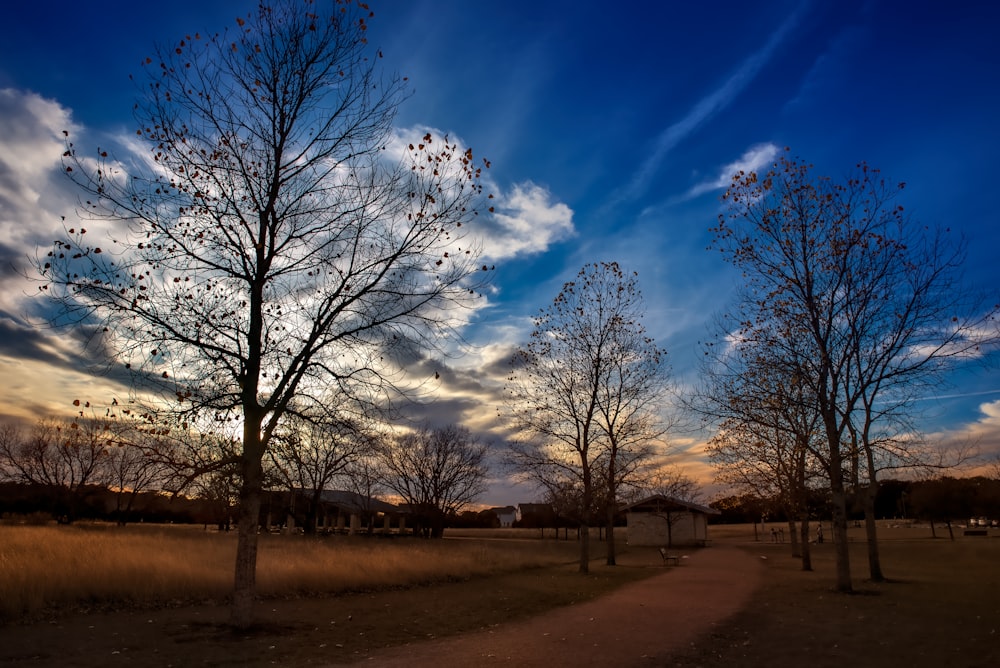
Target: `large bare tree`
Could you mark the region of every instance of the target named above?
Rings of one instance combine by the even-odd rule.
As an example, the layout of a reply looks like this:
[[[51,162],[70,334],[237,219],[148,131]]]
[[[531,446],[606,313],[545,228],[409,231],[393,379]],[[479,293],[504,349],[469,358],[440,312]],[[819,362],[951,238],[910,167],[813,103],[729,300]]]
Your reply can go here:
[[[238,425],[240,496],[232,622],[241,628],[251,624],[264,456],[283,417],[290,411],[308,411],[335,394],[377,410],[403,378],[394,367],[392,349],[400,342],[434,345],[457,321],[451,309],[467,306],[481,283],[476,244],[464,237],[481,199],[480,171],[470,150],[431,134],[401,142],[391,126],[405,90],[401,77],[384,75],[366,37],[371,14],[364,3],[268,0],[225,33],[194,33],[159,49],[145,63],[145,81],[136,107],[137,137],[151,152],[140,164],[122,165],[101,149],[95,159],[83,156],[69,142],[64,167],[89,197],[83,211],[91,231],[75,224],[40,263],[46,291],[64,307],[58,320],[79,322],[98,334],[108,353],[135,371],[148,399],[151,381],[158,381],[158,409],[196,412],[200,423]],[[107,238],[95,237],[95,229],[107,229]]]
[[[733,328],[739,337],[773,348],[814,398],[825,438],[824,457],[831,491],[838,591],[852,591],[847,535],[846,502],[851,460],[847,444],[851,431],[862,427],[857,412],[865,406],[894,404],[901,411],[909,402],[897,400],[927,383],[941,380],[940,372],[955,362],[973,357],[997,341],[995,301],[981,301],[959,284],[962,248],[912,222],[896,199],[903,184],[889,185],[876,170],[862,164],[843,182],[814,176],[810,165],[783,156],[765,173],[738,173],[724,198],[729,207],[715,229],[716,245],[742,273],[747,284],[736,306]]]
[[[615,261],[585,265],[574,281],[567,282],[552,304],[536,316],[530,340],[515,355],[507,388],[506,417],[518,434],[511,446],[512,466],[550,491],[576,489],[581,537],[580,572],[589,572],[589,525],[597,500],[607,510],[608,534],[608,564],[614,564],[613,518],[617,509],[618,487],[652,451],[649,444],[662,436],[664,430],[658,417],[666,381],[664,362],[665,354],[646,333],[641,321],[644,313],[636,274],[623,271]],[[605,484],[599,492],[594,487],[599,481]]]

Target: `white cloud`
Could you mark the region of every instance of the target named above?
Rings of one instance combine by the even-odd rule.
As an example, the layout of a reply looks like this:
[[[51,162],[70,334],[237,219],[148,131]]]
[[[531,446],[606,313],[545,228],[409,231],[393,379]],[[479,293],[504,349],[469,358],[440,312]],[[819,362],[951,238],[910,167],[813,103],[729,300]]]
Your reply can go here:
[[[21,250],[28,244],[32,250],[40,233],[51,228],[72,201],[68,180],[62,177],[60,157],[64,149],[62,131],[75,131],[69,111],[54,101],[45,99],[34,93],[2,88],[0,92],[0,237],[5,245]]]
[[[731,184],[735,174],[742,173],[759,172],[770,167],[781,150],[775,143],[761,143],[753,146],[746,150],[740,158],[723,166],[715,179],[698,184],[689,190],[686,197],[695,197],[710,191],[728,188]]]
[[[551,244],[572,237],[575,233],[572,209],[562,202],[556,201],[547,189],[530,182],[514,185],[509,194],[497,197],[497,210],[484,242],[484,255],[495,260],[513,257],[519,255],[540,253],[546,251]]]
[[[980,404],[979,409],[982,415],[977,421],[966,426],[961,430],[950,432],[953,438],[958,435],[970,437],[980,443],[984,449],[996,456],[1000,456],[1000,400]]]
[[[979,404],[980,417],[974,421],[949,430],[928,434],[924,439],[944,451],[967,451],[970,447],[979,453],[978,459],[962,472],[968,474],[986,474],[1000,459],[1000,400]],[[948,395],[940,398],[959,397],[969,395]]]
[[[493,180],[488,172],[484,170],[481,181],[484,192],[493,195],[488,201],[495,213],[478,216],[474,231],[482,245],[482,258],[494,261],[545,252],[551,244],[572,237],[575,233],[572,208],[555,199],[548,189],[529,181],[513,185],[509,192],[504,193],[502,188]],[[443,137],[455,147],[452,152],[460,156],[468,149],[464,141],[452,133],[448,133],[426,126],[416,126],[408,128],[395,128],[387,144],[387,154],[393,158],[405,156],[408,152],[407,146],[418,138],[429,134],[436,141]]]

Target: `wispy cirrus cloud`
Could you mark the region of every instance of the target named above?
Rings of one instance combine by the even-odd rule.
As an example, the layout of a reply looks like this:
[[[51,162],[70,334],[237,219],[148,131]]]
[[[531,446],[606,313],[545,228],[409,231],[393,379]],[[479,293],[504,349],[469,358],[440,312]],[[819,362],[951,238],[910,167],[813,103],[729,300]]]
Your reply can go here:
[[[775,143],[764,143],[752,146],[738,159],[723,166],[719,171],[718,175],[714,179],[697,184],[686,193],[685,199],[699,196],[707,192],[728,188],[732,182],[733,176],[740,173],[759,172],[772,164],[781,150]]]
[[[655,173],[671,150],[733,102],[738,95],[745,90],[772,58],[800,22],[807,9],[807,4],[800,7],[786,18],[771,34],[764,46],[745,60],[722,84],[694,105],[684,117],[664,130],[655,141],[651,151],[627,184],[616,192],[608,206],[625,201],[635,200],[645,193]]]

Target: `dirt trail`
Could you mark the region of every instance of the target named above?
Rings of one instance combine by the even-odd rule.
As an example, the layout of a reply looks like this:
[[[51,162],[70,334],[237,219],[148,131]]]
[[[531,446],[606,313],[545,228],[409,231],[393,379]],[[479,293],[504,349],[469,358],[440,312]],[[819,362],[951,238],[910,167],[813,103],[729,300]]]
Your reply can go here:
[[[398,647],[370,655],[361,663],[381,667],[425,667],[444,668],[504,664],[521,667],[598,666],[620,666],[659,665],[666,656],[684,649],[744,607],[761,581],[763,569],[757,558],[737,548],[721,546],[697,551],[663,574],[629,585],[595,601],[558,609],[534,618],[497,627],[489,631]]]

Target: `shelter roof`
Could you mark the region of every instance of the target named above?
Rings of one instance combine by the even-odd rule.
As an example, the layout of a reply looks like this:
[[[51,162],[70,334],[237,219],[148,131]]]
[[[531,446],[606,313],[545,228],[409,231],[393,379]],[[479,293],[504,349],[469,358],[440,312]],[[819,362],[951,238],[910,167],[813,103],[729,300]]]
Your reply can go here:
[[[619,511],[644,512],[652,512],[668,510],[687,510],[707,515],[720,515],[722,512],[713,508],[667,495],[655,494],[635,502],[622,506]]]

